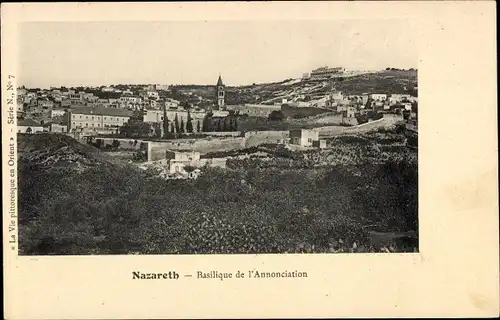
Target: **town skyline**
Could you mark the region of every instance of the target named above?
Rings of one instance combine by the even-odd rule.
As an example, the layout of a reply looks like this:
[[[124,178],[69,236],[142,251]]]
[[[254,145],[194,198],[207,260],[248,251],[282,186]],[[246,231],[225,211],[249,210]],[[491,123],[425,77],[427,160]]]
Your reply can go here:
[[[349,70],[380,70],[389,67],[405,69],[417,68],[416,46],[411,35],[411,29],[404,20],[370,21],[345,21],[263,22],[141,22],[25,23],[19,28],[19,85],[42,88],[59,87],[93,87],[123,84],[134,85],[146,84],[195,85],[208,85],[215,83],[220,73],[228,86],[239,86],[280,81],[291,78],[299,78],[302,74],[323,66],[343,67]]]

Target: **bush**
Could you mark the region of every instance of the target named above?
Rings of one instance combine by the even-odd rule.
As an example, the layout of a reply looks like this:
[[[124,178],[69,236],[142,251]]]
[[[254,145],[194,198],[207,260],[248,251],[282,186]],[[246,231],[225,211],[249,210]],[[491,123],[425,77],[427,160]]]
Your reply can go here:
[[[133,153],[133,161],[138,162],[142,162],[147,161],[147,151],[143,150],[138,150]]]
[[[164,180],[149,172],[107,164],[89,168],[81,172],[66,168],[41,171],[40,167],[21,161],[19,166],[20,254],[120,254],[136,252],[143,253],[250,253],[347,251],[352,249],[352,243],[369,247],[368,230],[362,227],[367,224],[377,224],[381,231],[416,231],[418,227],[417,210],[418,201],[417,164],[407,159],[390,159],[382,164],[345,165],[319,169],[311,169],[315,153],[300,153],[297,159],[279,157],[264,161],[260,159],[228,160],[228,167],[235,169],[204,168],[199,179],[190,181]]]

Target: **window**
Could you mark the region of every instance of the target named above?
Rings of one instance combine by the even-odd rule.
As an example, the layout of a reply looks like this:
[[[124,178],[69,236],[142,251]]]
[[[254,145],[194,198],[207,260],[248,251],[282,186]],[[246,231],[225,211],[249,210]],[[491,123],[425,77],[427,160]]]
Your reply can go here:
[[[100,127],[100,124],[97,124],[97,127]]]
[[[80,119],[82,119],[82,116],[80,114]]]
[[[94,127],[94,123],[92,123],[92,127]]]
[[[108,119],[106,118],[108,117],[104,117],[104,120]]]
[[[88,127],[88,123],[86,123],[85,126]]]
[[[86,119],[88,119],[88,116],[86,116]]]
[[[73,122],[73,126],[75,126],[75,122]]]
[[[308,138],[308,142],[311,143],[312,142],[312,138]]]

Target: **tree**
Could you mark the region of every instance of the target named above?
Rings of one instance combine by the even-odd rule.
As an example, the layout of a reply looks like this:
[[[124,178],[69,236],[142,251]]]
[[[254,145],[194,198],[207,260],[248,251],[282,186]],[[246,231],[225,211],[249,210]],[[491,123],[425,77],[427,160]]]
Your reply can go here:
[[[184,127],[184,121],[185,120],[181,119],[180,126],[180,131],[178,132],[183,133],[185,132]]]
[[[238,122],[237,120],[239,119],[235,118],[234,117],[233,125],[232,129],[234,130],[232,131],[238,131]]]
[[[177,113],[176,112],[174,120],[175,130],[176,133],[180,132],[179,120],[178,119]]]
[[[137,118],[132,117],[121,127],[120,128],[120,133],[126,136],[127,137],[140,137],[147,136],[150,134],[151,130],[151,126],[147,123],[137,119]]]
[[[284,113],[280,110],[274,110],[269,114],[268,119],[270,121],[278,121],[282,122],[285,118],[285,117]]]
[[[166,137],[168,133],[168,118],[166,110],[166,108],[164,105],[163,110],[163,131],[164,137]]]
[[[194,132],[193,131],[193,128],[192,119],[189,111],[188,111],[186,127],[186,131],[190,133]]]
[[[203,125],[202,130],[203,132],[207,132],[211,131],[211,121],[212,123],[211,114],[209,113],[207,113],[204,118],[203,121]]]
[[[175,128],[174,123],[171,123],[171,133],[174,134],[175,134],[176,130],[175,132]]]
[[[224,119],[223,117],[222,124],[223,128],[221,129],[226,132],[231,131],[231,118],[225,117]]]
[[[217,120],[218,124],[218,131],[220,132],[224,131],[224,123],[223,119],[218,118],[220,119]]]
[[[371,100],[373,99],[369,98],[368,97],[365,107],[367,109],[371,108],[372,102]]]
[[[200,122],[198,119],[196,131],[199,133],[201,131],[201,127]]]

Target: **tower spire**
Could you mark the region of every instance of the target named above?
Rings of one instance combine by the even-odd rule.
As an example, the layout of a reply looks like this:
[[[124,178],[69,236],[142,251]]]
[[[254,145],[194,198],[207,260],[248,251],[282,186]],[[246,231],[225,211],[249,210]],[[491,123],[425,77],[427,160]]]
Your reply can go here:
[[[224,109],[224,102],[225,94],[224,85],[222,81],[221,75],[219,74],[218,80],[216,86],[216,93],[217,109],[222,110]]]
[[[221,75],[219,73],[218,81],[217,82],[217,86],[223,86],[224,85],[222,81]]]

